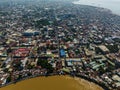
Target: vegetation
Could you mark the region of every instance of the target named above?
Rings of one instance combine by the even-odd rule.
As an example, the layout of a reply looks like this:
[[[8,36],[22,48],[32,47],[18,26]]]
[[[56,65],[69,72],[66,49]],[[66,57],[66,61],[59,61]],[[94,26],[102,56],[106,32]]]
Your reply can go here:
[[[46,19],[43,19],[35,21],[35,27],[41,28],[39,27],[45,26],[50,24],[48,20]]]
[[[53,68],[51,64],[47,62],[49,61],[45,60],[41,60],[39,57],[37,64],[37,65],[42,67],[43,68],[47,69],[48,71],[48,73],[52,73],[53,72]]]
[[[29,64],[28,64],[27,68],[29,69],[33,69],[34,66]]]
[[[11,82],[11,78],[10,75],[7,79],[7,83]]]
[[[107,47],[110,51],[110,53],[115,53],[119,51],[118,45],[114,44],[116,45],[107,45]]]

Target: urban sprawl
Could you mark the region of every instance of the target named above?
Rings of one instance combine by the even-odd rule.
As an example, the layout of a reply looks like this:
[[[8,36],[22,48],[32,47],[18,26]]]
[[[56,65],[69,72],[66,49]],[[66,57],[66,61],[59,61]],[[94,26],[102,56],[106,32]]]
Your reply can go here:
[[[60,75],[64,75],[69,74],[72,76],[77,76],[98,84],[106,90],[120,90],[120,16],[115,15],[111,11],[107,9],[94,7],[85,5],[76,5],[70,2],[55,0],[57,1],[48,0],[47,2],[44,0],[39,0],[33,1],[35,0],[16,1],[12,2],[11,0],[7,2],[1,1],[0,6],[0,87],[25,79],[38,76]]]

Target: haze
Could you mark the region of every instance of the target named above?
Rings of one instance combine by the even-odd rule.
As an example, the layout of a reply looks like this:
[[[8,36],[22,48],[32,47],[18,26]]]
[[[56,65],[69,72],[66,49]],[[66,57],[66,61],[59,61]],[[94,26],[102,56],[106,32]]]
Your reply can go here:
[[[112,10],[113,13],[118,14],[120,15],[120,0],[81,0],[73,2],[76,4],[89,5],[94,6],[107,8],[111,10]]]

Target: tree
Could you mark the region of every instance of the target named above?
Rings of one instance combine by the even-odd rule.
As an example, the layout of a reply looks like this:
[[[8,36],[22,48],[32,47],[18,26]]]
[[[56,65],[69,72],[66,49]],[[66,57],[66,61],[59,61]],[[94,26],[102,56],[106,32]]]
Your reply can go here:
[[[11,82],[11,78],[10,75],[7,79],[6,83],[7,81],[7,83]]]
[[[28,69],[33,69],[34,66],[29,64],[27,66]]]
[[[37,65],[42,67],[43,68],[47,69],[48,71],[48,73],[52,73],[53,72],[53,68],[51,64],[47,62],[49,61],[45,60],[41,60],[39,57],[37,64]]]
[[[110,53],[115,53],[119,51],[118,45],[114,44],[116,45],[107,45],[107,47],[110,51]]]

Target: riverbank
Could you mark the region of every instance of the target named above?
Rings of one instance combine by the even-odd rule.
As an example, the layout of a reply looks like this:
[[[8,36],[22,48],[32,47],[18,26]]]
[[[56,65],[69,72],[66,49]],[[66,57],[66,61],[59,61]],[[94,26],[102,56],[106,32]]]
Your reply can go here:
[[[0,88],[0,90],[25,90],[27,89],[32,90],[37,89],[46,90],[50,89],[48,90],[103,90],[102,88],[95,84],[87,81],[83,79],[75,77],[76,78],[73,78],[69,76],[51,76],[47,77],[41,76],[43,77],[38,77],[25,80],[21,81],[22,82],[17,82],[17,83],[6,86],[7,87]]]

